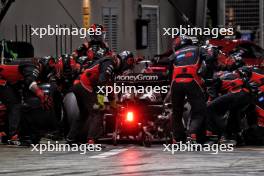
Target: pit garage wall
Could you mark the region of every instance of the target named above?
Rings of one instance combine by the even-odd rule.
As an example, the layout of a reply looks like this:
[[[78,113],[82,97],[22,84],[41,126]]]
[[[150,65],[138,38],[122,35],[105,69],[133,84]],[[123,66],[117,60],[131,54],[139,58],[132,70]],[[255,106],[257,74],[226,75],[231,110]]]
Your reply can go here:
[[[183,23],[182,20],[175,10],[169,3],[167,0],[95,0],[91,0],[92,7],[91,11],[92,17],[92,22],[98,22],[103,23],[102,16],[103,8],[113,8],[117,9],[118,13],[118,51],[126,50],[130,50],[140,55],[151,56],[148,49],[136,50],[136,19],[139,18],[139,5],[141,4],[145,6],[158,6],[159,10],[159,32],[160,34],[157,40],[159,41],[157,53],[166,51],[171,40],[171,38],[167,36],[166,37],[162,36],[163,32],[163,27],[176,27]],[[173,0],[176,5],[189,17],[193,24],[196,24],[196,20],[199,23],[203,23],[202,19],[197,18],[195,14],[197,10],[196,5],[196,0],[185,0],[184,2],[179,0]],[[206,1],[204,0],[198,0],[201,1]]]
[[[169,4],[167,0],[91,0],[91,23],[103,23],[103,18],[102,14],[103,8],[107,8],[111,7],[117,9],[118,14],[117,48],[117,52],[124,50],[130,50],[140,55],[150,56],[148,49],[136,50],[136,20],[138,17],[139,4],[159,7],[159,31],[160,33],[158,49],[161,53],[167,49],[171,39],[167,35],[166,37],[162,36],[163,31],[162,27],[175,27],[183,23],[181,19],[173,7]],[[65,24],[69,25],[74,23],[59,5],[56,0],[17,0],[11,7],[8,12],[0,27],[0,39],[15,40],[14,25],[31,24],[35,26],[43,27],[48,25]],[[55,42],[55,38],[54,36],[41,39],[33,35],[32,42],[35,48],[35,56],[55,55],[56,51]],[[180,0],[173,0],[176,5],[188,16],[193,23],[202,23],[204,22],[197,18],[196,11],[197,11],[196,4],[196,0],[185,0],[184,2]],[[82,0],[61,0],[65,6],[80,26],[82,25]],[[73,48],[77,48],[84,40],[77,37],[73,37]],[[21,29],[18,29],[18,40],[21,40]],[[69,42],[67,42],[67,53],[70,53],[69,48]],[[205,0],[197,0],[201,2]]]
[[[58,3],[57,0],[16,0],[11,6],[0,26],[0,39],[15,40],[15,30],[14,25],[17,24],[18,26],[18,41],[21,41],[21,24],[30,24],[35,27],[45,27],[50,24],[54,26],[57,24],[65,24],[69,25],[71,24],[74,26],[73,22]],[[32,43],[35,49],[35,56],[55,55],[56,53],[55,36],[47,36],[41,39],[39,37],[33,36],[32,39]],[[80,26],[82,25],[82,0],[61,0],[65,6]],[[83,40],[78,37],[73,37],[73,48],[77,48]],[[71,52],[70,51],[69,46],[69,37],[67,37],[67,53]],[[65,53],[64,46],[62,52]],[[60,48],[58,53],[60,55]]]

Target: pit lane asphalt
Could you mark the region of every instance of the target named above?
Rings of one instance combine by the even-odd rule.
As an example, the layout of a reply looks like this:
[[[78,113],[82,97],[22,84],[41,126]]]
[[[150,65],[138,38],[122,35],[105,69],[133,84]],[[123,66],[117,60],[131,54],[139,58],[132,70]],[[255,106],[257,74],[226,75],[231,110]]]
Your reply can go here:
[[[230,175],[234,176],[239,175],[264,175],[264,147],[247,147],[237,148],[232,152],[221,152],[217,154],[213,154],[209,152],[178,152],[173,155],[168,152],[164,152],[164,146],[156,144],[149,148],[128,144],[124,144],[116,146],[105,144],[105,148],[100,152],[88,152],[84,155],[79,154],[79,152],[46,152],[41,155],[37,152],[31,152],[32,148],[17,148],[4,145],[0,145],[0,175],[23,175],[27,176],[44,175],[101,175],[105,176],[114,175],[128,175],[137,176],[160,175],[219,175],[223,176]]]

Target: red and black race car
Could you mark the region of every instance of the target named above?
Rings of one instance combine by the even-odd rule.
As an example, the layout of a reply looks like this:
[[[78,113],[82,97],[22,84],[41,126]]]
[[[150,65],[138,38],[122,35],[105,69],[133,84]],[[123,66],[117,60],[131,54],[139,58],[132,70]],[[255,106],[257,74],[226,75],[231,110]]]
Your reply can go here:
[[[210,42],[209,43],[215,46],[219,46],[221,51],[223,52],[219,57],[219,62],[225,65],[230,63],[231,62],[230,55],[231,55],[237,52],[242,51],[242,55],[241,56],[246,65],[251,66],[255,66],[259,68],[263,68],[264,70],[264,49],[250,41],[242,40],[236,40],[220,39],[222,40],[216,39],[212,39],[208,41]]]

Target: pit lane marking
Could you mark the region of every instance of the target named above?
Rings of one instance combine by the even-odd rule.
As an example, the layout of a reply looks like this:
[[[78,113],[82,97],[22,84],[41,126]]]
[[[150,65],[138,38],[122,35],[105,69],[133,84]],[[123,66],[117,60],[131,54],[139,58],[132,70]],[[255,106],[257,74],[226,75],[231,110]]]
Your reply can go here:
[[[100,159],[105,158],[115,155],[120,154],[120,153],[128,150],[129,149],[122,148],[120,149],[113,149],[109,151],[102,153],[101,154],[89,157],[90,158],[102,158]]]

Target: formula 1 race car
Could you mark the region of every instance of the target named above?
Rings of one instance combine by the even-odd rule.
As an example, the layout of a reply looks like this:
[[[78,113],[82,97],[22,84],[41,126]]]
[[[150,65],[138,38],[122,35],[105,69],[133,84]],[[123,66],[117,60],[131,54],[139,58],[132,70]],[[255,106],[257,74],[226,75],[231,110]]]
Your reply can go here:
[[[112,137],[114,146],[118,143],[118,141],[126,137],[127,139],[131,138],[136,140],[142,145],[146,146],[150,146],[153,139],[157,138],[161,138],[169,136],[170,131],[168,127],[169,125],[169,116],[162,115],[164,107],[163,106],[163,101],[169,89],[168,85],[169,85],[168,75],[163,71],[167,70],[160,67],[153,67],[153,69],[148,66],[148,71],[151,70],[153,71],[146,73],[144,68],[142,73],[133,73],[120,77],[115,78],[118,85],[123,85],[125,89],[130,89],[130,90],[123,92],[118,95],[118,108],[117,113],[115,116],[115,120],[114,129]],[[144,61],[142,64],[146,64]]]

